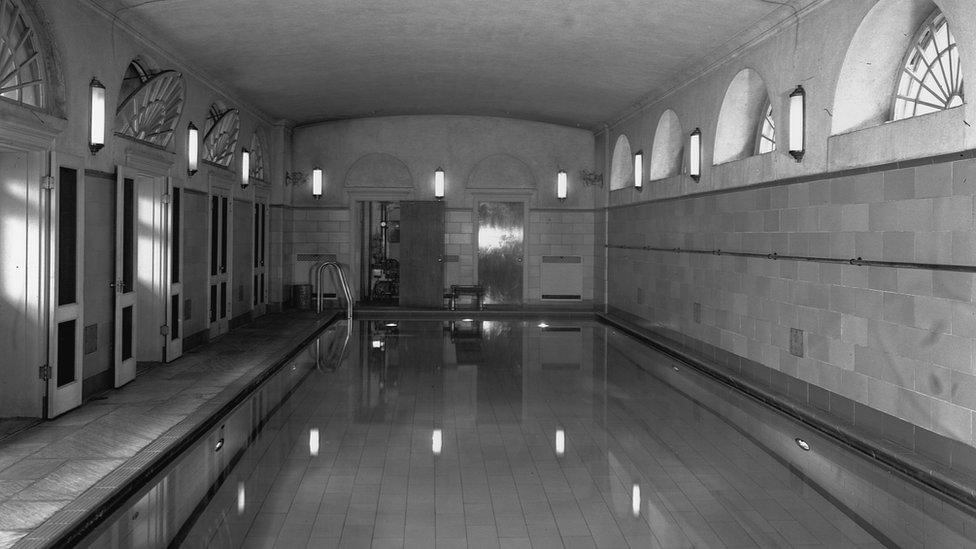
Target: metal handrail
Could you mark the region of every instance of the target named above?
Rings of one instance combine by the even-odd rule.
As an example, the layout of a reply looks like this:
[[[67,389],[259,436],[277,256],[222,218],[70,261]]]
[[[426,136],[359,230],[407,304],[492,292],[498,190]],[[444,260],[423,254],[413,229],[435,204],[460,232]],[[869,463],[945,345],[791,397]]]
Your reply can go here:
[[[315,272],[315,294],[317,301],[317,313],[321,313],[323,302],[321,291],[322,285],[322,274],[325,269],[329,267],[333,267],[337,273],[343,292],[347,302],[347,319],[352,321],[353,315],[353,305],[352,294],[341,266],[338,262],[332,261],[327,261],[318,265]]]

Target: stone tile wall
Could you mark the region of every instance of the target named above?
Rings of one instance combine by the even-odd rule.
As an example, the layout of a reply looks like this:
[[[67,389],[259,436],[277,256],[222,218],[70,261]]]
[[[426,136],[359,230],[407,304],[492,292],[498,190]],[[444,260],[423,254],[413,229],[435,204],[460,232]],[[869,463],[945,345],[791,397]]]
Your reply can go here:
[[[923,269],[860,266],[822,263],[609,248],[609,304],[671,330],[747,358],[951,438],[973,445],[973,416],[976,409],[976,310],[973,303],[973,274]],[[905,262],[975,265],[974,198],[976,191],[976,160],[968,159],[897,169],[889,169],[814,181],[609,208],[608,244],[734,251]],[[790,329],[803,330],[804,354],[800,358],[790,353]],[[696,319],[695,303],[700,304],[700,318]]]

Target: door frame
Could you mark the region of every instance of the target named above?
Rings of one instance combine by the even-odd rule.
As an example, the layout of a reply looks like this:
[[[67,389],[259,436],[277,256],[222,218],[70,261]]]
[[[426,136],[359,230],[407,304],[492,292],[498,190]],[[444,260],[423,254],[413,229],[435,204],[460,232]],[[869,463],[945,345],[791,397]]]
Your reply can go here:
[[[172,178],[168,178],[167,187],[167,198],[163,201],[166,223],[164,252],[165,258],[164,267],[166,271],[166,304],[165,308],[166,332],[164,336],[164,361],[170,362],[182,356],[183,350],[183,334],[184,324],[183,320],[185,291],[185,248],[184,244],[185,210],[185,196],[184,187],[176,185]],[[177,266],[173,265],[173,256],[174,240],[177,244],[179,250]],[[179,218],[178,231],[174,231],[174,216]],[[172,274],[175,268],[178,274],[178,280],[174,282]],[[179,204],[175,204],[174,197],[178,189],[179,195]],[[175,312],[173,308],[173,297],[177,297]],[[172,324],[176,318],[176,326]]]
[[[361,202],[378,201],[398,202],[408,200],[416,200],[413,188],[389,188],[361,187],[347,190],[350,230],[351,234],[349,257],[349,268],[347,274],[348,281],[353,297],[361,295],[361,276],[352,276],[353,273],[360,273],[363,267],[363,259],[362,255],[363,237],[358,215]],[[336,253],[337,261],[342,261],[341,254]],[[309,282],[314,284],[314,280]]]
[[[49,203],[47,211],[48,225],[46,241],[48,248],[47,260],[49,265],[47,286],[49,323],[48,327],[47,392],[45,417],[53,418],[82,404],[84,376],[83,372],[84,294],[85,194],[85,162],[75,155],[51,153],[49,169],[51,188],[48,195]],[[77,213],[76,224],[77,232],[75,286],[75,302],[59,306],[58,291],[58,275],[60,268],[58,260],[58,243],[60,203],[58,199],[61,186],[60,171],[61,167],[76,170]],[[59,323],[75,320],[74,371],[74,381],[59,387],[58,376],[59,348],[57,334]]]
[[[252,287],[251,297],[252,317],[255,318],[264,315],[267,311],[269,293],[268,288],[269,277],[268,258],[270,250],[270,225],[271,221],[270,192],[270,187],[255,182],[252,206],[252,214],[257,206],[263,207],[263,243],[259,243],[261,237],[260,230],[257,226],[257,220],[254,220],[251,233],[255,241],[251,243],[252,256],[255,249],[261,254],[260,258],[252,257],[250,262]],[[254,276],[264,275],[264,285],[254,284]]]
[[[475,283],[480,283],[479,273],[478,234],[478,211],[480,202],[521,202],[523,206],[523,250],[522,273],[522,305],[526,304],[528,300],[528,268],[531,251],[530,240],[530,202],[536,192],[535,190],[501,189],[479,189],[470,192],[472,200],[471,208],[472,216],[472,234],[473,264]]]

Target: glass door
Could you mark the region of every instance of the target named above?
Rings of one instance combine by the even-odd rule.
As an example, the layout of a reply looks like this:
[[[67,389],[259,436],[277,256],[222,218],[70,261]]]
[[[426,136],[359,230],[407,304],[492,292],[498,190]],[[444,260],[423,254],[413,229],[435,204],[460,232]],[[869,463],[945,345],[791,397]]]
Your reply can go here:
[[[136,198],[135,179],[125,176],[120,166],[117,172],[115,233],[115,280],[113,284],[115,292],[114,339],[114,387],[121,387],[136,377],[136,358],[135,354],[137,330],[135,278],[136,244]]]
[[[520,305],[523,301],[524,257],[524,202],[486,202],[478,202],[478,282],[484,287],[486,304]]]

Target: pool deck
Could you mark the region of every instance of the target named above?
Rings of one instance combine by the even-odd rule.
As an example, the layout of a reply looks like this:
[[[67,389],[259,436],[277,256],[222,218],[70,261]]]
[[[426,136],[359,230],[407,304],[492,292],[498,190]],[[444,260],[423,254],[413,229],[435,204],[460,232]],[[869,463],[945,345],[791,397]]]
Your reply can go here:
[[[288,312],[265,315],[203,346],[193,349],[171,363],[154,366],[140,372],[134,381],[119,389],[111,390],[52,420],[42,422],[0,441],[0,547],[45,545],[109,497],[114,488],[123,484],[145,466],[143,450],[152,444],[159,453],[180,439],[173,431],[187,432],[232,398],[235,394],[333,318],[334,312],[317,315],[307,312]]]

